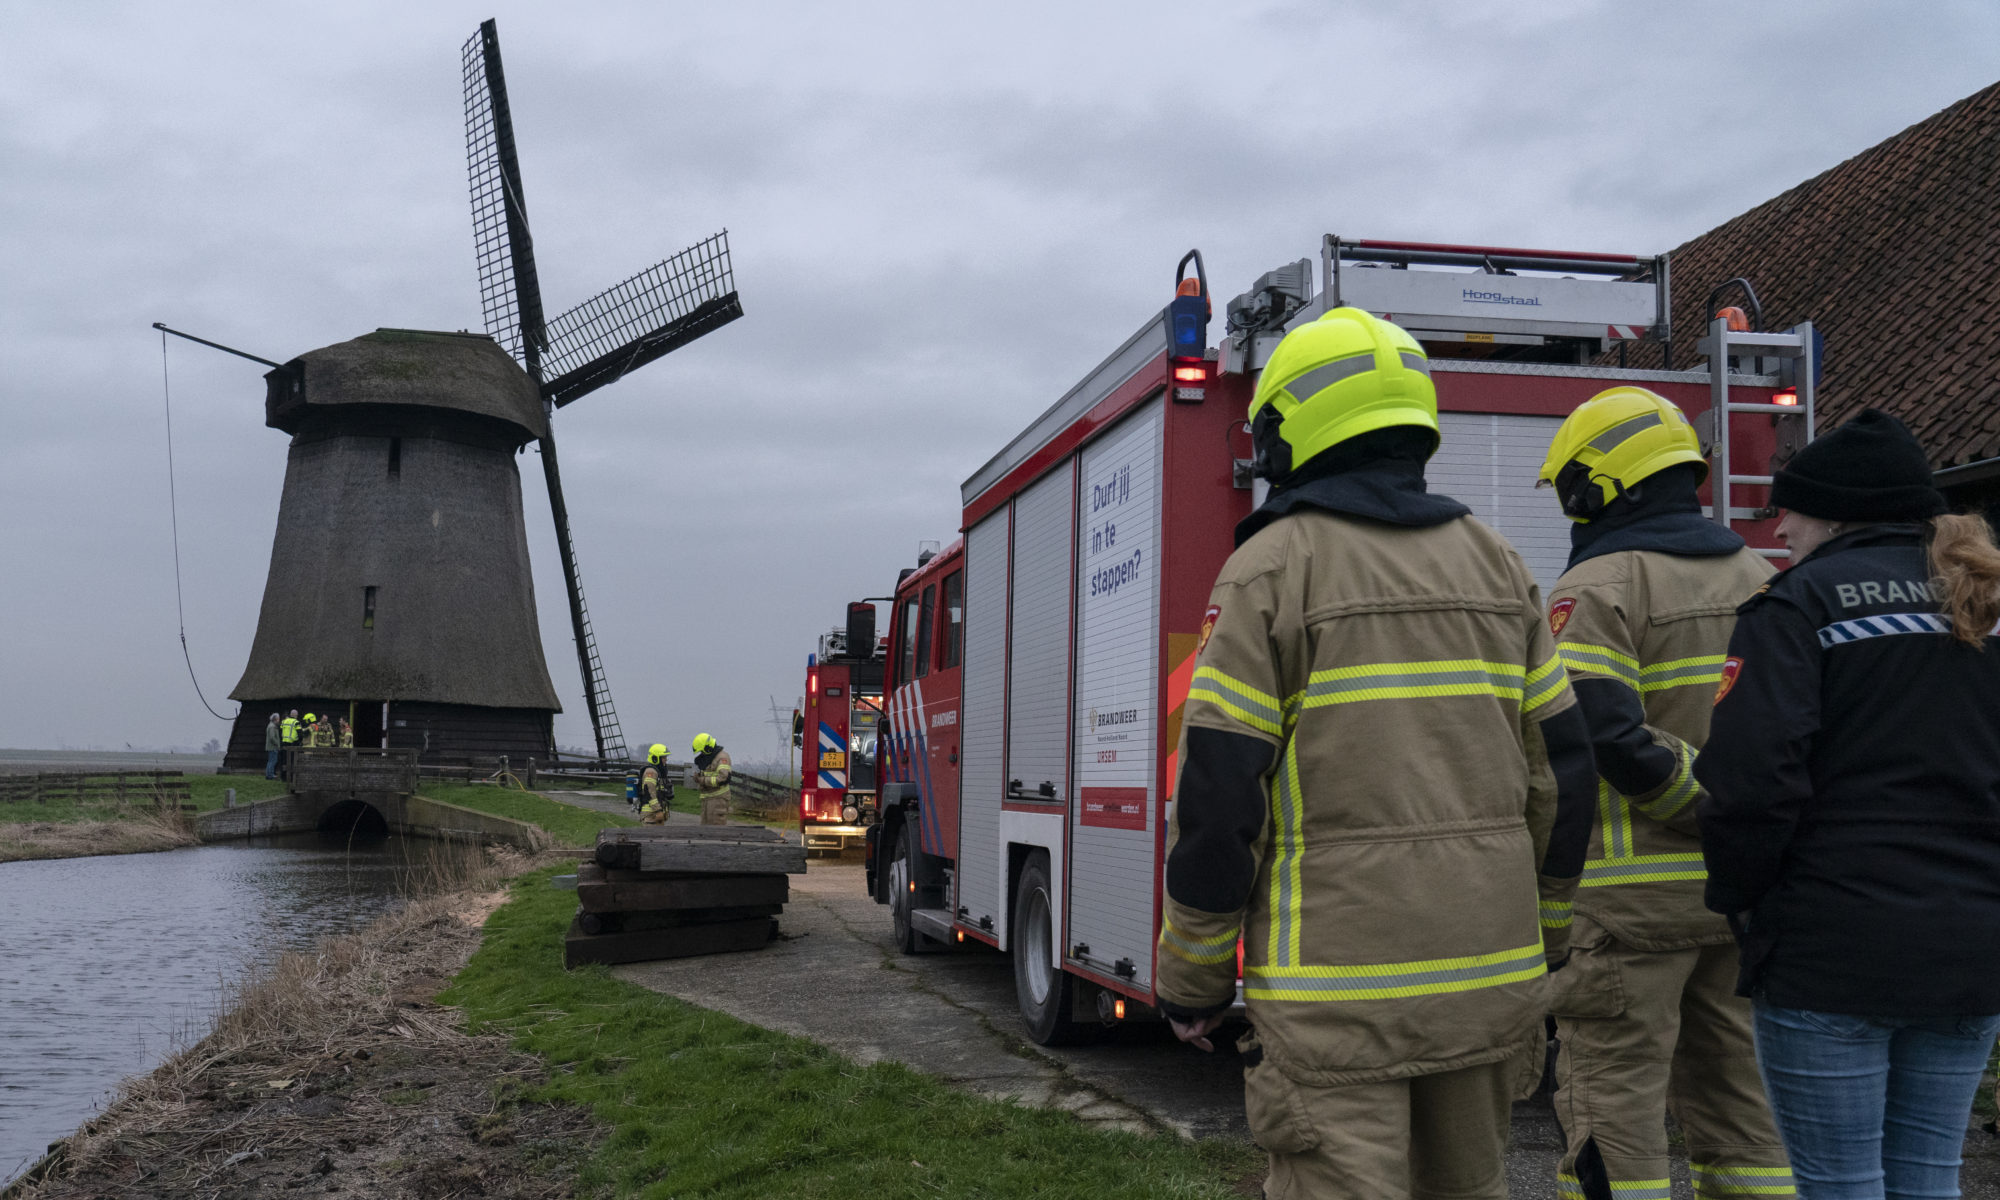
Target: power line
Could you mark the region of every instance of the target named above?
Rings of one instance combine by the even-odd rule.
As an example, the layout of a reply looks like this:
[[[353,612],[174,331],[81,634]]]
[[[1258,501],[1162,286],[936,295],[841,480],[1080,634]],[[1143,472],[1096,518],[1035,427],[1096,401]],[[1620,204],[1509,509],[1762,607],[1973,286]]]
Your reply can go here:
[[[166,416],[166,443],[169,468],[170,518],[173,535],[173,547],[179,639],[191,681],[204,708],[217,719],[228,721],[235,720],[215,711],[203,694],[193,668],[186,638],[177,524],[177,501],[171,427],[171,407],[167,347],[167,330],[161,326],[155,326],[162,329],[163,396]]]

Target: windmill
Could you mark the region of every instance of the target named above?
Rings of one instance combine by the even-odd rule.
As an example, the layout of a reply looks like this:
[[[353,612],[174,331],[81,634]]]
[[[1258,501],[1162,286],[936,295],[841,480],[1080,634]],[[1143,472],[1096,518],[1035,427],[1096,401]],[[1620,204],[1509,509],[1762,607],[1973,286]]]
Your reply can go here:
[[[469,179],[481,299],[487,333],[523,367],[538,389],[546,415],[743,315],[731,272],[726,230],[701,241],[545,322],[495,22],[488,18],[462,48]],[[605,677],[582,588],[561,484],[552,422],[547,422],[538,440],[569,603],[573,635],[599,757],[625,758],[624,740]]]

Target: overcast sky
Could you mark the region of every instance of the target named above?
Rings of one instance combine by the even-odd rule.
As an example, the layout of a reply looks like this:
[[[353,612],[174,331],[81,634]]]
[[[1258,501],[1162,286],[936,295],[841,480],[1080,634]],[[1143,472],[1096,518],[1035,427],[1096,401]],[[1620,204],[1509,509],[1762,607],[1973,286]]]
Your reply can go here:
[[[884,593],[923,540],[956,537],[959,483],[1167,300],[1178,256],[1201,247],[1219,303],[1271,267],[1315,252],[1321,234],[1650,253],[1670,248],[2000,78],[2000,7],[1983,1],[1616,4],[1605,2],[806,4],[0,3],[0,647],[0,747],[193,745],[227,732],[195,699],[177,639],[158,320],[279,361],[381,326],[480,329],[463,151],[460,46],[484,17],[497,16],[545,299],[554,313],[726,225],[747,317],[556,414],[580,564],[617,708],[633,745],[716,733],[741,761],[775,753],[766,709],[798,699],[805,656],[851,598]],[[187,640],[201,686],[219,709],[245,666],[268,566],[288,440],[262,424],[262,368],[178,341],[169,347]],[[590,742],[541,475],[531,454],[520,459],[546,655],[563,704],[558,741]]]

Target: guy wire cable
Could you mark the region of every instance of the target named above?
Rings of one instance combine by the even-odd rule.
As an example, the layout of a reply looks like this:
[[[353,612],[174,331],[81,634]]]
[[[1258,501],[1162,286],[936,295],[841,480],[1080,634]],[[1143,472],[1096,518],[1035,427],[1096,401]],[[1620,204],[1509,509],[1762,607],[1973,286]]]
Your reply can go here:
[[[171,407],[166,332],[162,330],[163,399],[165,403],[167,456],[169,465],[170,517],[172,530],[177,612],[180,642],[191,681],[203,706],[214,717],[226,721],[235,719],[216,712],[206,700],[192,666],[186,638],[180,562],[178,547],[177,504],[171,425]]]

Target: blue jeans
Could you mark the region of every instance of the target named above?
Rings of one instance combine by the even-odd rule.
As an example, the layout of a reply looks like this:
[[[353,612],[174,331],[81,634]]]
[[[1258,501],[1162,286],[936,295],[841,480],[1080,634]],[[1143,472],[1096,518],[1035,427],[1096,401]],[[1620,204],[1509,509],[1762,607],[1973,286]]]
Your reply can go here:
[[[1758,1001],[1755,1006],[1756,1053],[1772,1112],[1789,1156],[1799,1196],[1805,1200],[1909,1200],[1959,1197],[1959,1168],[1971,1105],[2000,1025],[2000,1015],[1941,1018],[1869,1017],[1780,1008]]]
[[[271,779],[275,778],[280,754],[279,750],[267,750],[267,759],[266,778]]]

